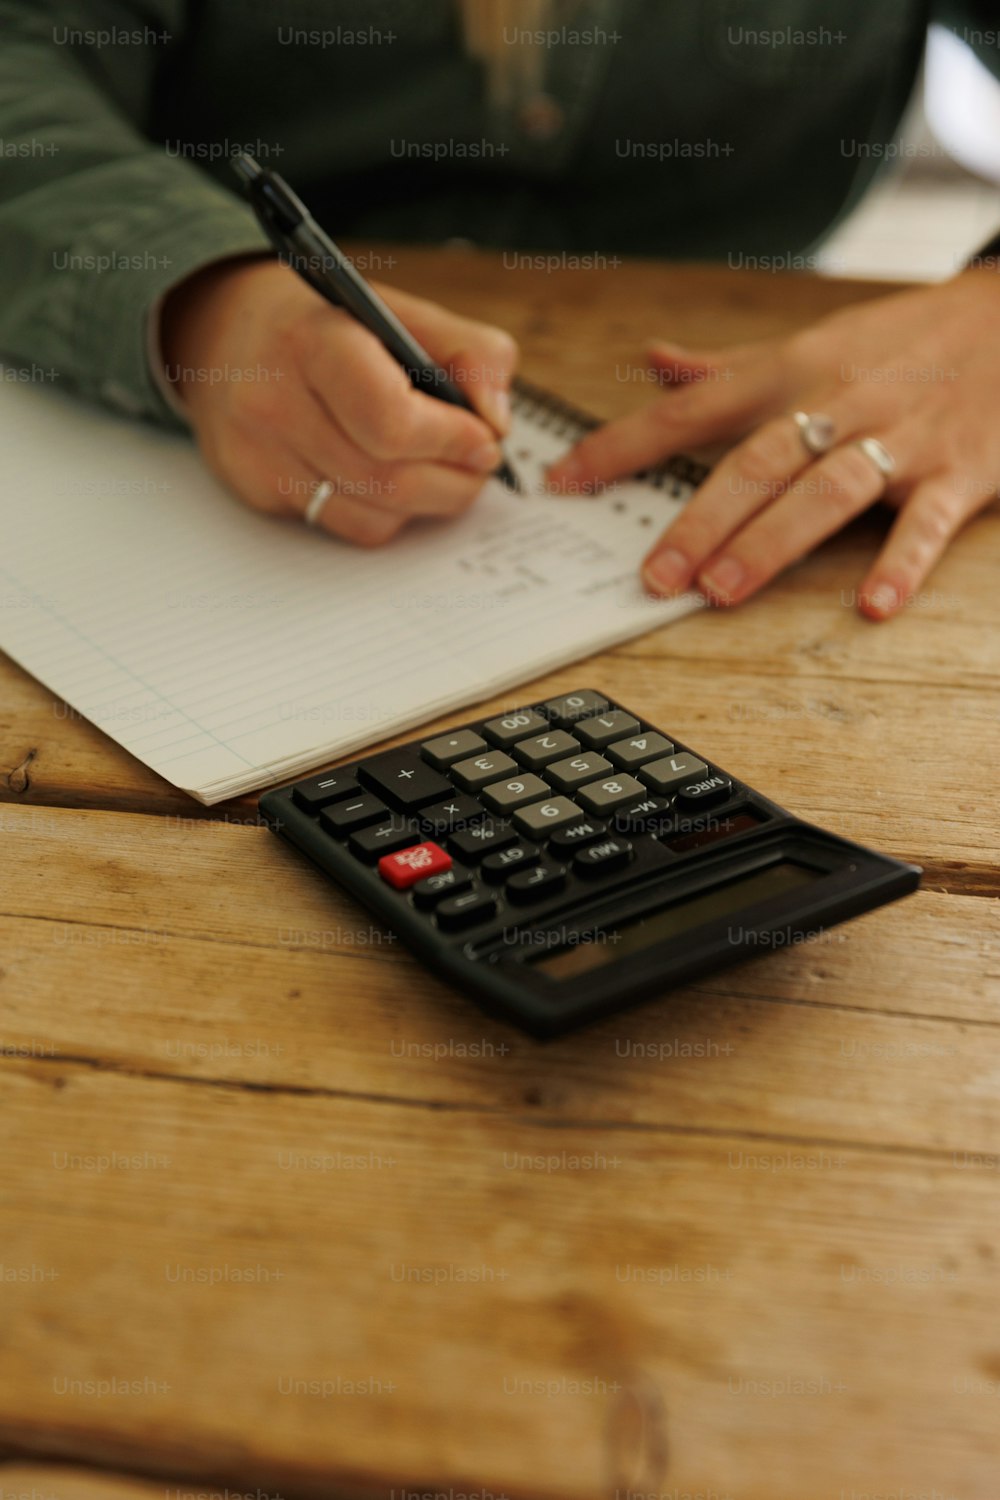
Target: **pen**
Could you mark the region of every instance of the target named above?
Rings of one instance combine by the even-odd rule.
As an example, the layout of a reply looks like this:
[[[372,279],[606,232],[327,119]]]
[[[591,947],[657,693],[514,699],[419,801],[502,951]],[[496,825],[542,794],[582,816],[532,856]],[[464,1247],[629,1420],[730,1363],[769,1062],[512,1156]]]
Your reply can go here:
[[[417,341],[312,217],[308,210],[280,175],[260,166],[250,155],[240,154],[232,163],[261,225],[284,261],[330,303],[348,312],[377,337],[392,357],[402,366],[414,386],[428,394],[478,415],[473,405]],[[505,459],[494,473],[511,491],[520,492],[522,486],[510,464]]]

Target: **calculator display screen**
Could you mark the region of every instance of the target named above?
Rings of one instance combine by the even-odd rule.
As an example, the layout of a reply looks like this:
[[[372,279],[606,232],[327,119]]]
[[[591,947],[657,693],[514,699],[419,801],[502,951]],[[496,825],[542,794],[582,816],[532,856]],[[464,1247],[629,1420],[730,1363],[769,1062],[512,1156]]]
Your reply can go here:
[[[536,961],[534,966],[555,978],[565,979],[587,973],[671,938],[679,937],[696,926],[736,912],[757,902],[822,878],[825,873],[787,859],[733,879],[697,896],[673,902],[666,907],[620,925],[590,931],[589,940],[567,946]]]

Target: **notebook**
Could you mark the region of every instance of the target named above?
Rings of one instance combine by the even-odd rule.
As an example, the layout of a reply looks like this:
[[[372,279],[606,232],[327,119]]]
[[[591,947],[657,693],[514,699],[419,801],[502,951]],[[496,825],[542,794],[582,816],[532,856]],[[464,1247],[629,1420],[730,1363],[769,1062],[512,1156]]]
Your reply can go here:
[[[190,440],[106,413],[59,393],[13,382],[3,384],[0,421],[3,484],[8,497],[0,565],[0,647],[67,703],[161,776],[206,805],[288,779],[448,711],[471,704],[687,613],[702,602],[694,595],[663,602],[644,596],[637,571],[641,557],[682,506],[702,472],[691,460],[677,459],[654,475],[620,484],[598,498],[545,495],[542,468],[591,425],[589,418],[545,392],[520,384],[507,450],[525,488],[519,497],[491,479],[469,512],[456,521],[421,521],[383,549],[362,550],[294,522],[259,515],[239,502],[208,474]]]

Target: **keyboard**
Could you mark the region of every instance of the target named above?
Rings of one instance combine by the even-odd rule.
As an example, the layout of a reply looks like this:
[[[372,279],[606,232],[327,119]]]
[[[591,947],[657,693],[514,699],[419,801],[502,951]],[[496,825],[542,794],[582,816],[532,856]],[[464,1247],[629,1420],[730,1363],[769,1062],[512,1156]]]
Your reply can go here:
[[[916,890],[921,871],[800,820],[635,711],[592,689],[582,689],[435,734],[262,794],[259,808],[265,821],[389,927],[429,968],[486,1009],[538,1037],[555,1036],[736,961],[772,951]]]

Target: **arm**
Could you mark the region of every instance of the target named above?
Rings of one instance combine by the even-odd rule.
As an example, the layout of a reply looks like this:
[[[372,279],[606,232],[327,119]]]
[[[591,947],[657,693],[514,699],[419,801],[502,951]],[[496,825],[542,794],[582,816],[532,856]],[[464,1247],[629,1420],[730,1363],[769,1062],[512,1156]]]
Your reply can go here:
[[[57,372],[59,383],[132,414],[177,422],[151,374],[147,349],[149,316],[161,297],[191,272],[222,257],[268,248],[250,210],[187,160],[171,155],[142,135],[156,78],[168,50],[179,46],[184,28],[182,0],[152,0],[142,7],[123,0],[100,6],[73,6],[61,0],[0,0],[0,354],[10,362]],[[131,43],[93,47],[64,40],[75,30],[111,27],[138,35]]]

